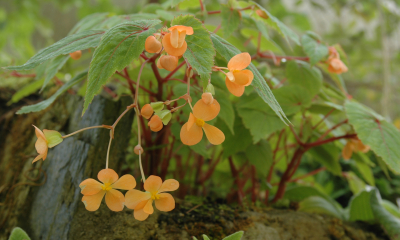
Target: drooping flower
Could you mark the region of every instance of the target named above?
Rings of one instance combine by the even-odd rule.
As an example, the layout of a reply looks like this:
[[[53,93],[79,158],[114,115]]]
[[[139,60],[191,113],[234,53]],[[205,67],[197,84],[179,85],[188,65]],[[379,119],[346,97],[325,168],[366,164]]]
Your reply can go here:
[[[354,152],[356,152],[360,151],[364,153],[368,152],[370,149],[371,148],[367,145],[364,145],[360,139],[352,139],[348,141],[342,150],[342,155],[345,160],[349,160]]]
[[[256,14],[262,18],[267,19],[270,17],[266,14],[266,12],[260,9],[258,9],[257,11],[256,9]]]
[[[167,29],[171,32],[166,34],[163,38],[162,43],[165,50],[168,54],[174,56],[178,57],[184,54],[187,48],[187,44],[185,40],[186,35],[191,35],[194,33],[192,27],[190,27],[179,25],[177,25]]]
[[[80,50],[70,53],[69,54],[71,58],[75,60],[79,60],[80,59],[82,55],[82,51]]]
[[[168,71],[172,71],[177,67],[178,63],[178,57],[170,55],[164,55],[160,57],[160,63],[159,63],[162,68],[168,70]]]
[[[148,216],[154,212],[153,201],[155,202],[155,205],[158,210],[166,212],[173,210],[175,207],[175,201],[171,194],[165,192],[174,191],[179,188],[179,182],[174,179],[169,179],[162,182],[161,178],[157,176],[151,175],[146,180],[144,184],[144,188],[146,192],[144,192],[134,189],[128,191],[125,195],[125,204],[127,208],[134,209],[134,218],[140,221],[143,221],[148,218]]]
[[[36,151],[40,154],[33,160],[32,164],[33,163],[41,159],[43,159],[43,161],[47,158],[48,148],[51,148],[57,145],[63,141],[63,139],[60,133],[56,131],[44,129],[43,132],[38,128],[34,125],[35,129],[35,133],[38,139],[37,140],[35,144]]]
[[[150,120],[148,123],[148,125],[152,131],[156,132],[160,131],[163,127],[163,123],[161,119],[158,115],[154,115]]]
[[[215,118],[218,114],[220,110],[220,105],[215,98],[211,104],[205,103],[201,98],[193,108],[193,115],[191,112],[190,114],[188,122],[183,125],[180,132],[180,137],[183,144],[191,146],[196,144],[200,142],[203,136],[203,129],[207,138],[212,144],[217,145],[221,144],[225,139],[225,137],[222,131],[215,127],[204,122],[209,121]]]
[[[145,104],[141,109],[141,115],[147,119],[148,119],[153,115],[154,111],[150,104]]]
[[[123,210],[125,200],[123,194],[119,191],[114,189],[131,190],[136,186],[136,182],[135,178],[131,175],[127,174],[118,179],[118,174],[114,170],[110,169],[104,169],[99,172],[97,177],[103,183],[101,183],[94,179],[90,178],[83,181],[79,186],[83,195],[82,201],[85,205],[85,208],[89,211],[96,211],[100,206],[102,200],[105,195],[106,205],[113,211],[119,212]]]
[[[161,42],[158,41],[155,36],[148,36],[145,42],[145,50],[150,53],[156,53],[160,51],[162,47],[162,46]]]
[[[211,93],[207,92],[206,92],[202,94],[202,100],[205,104],[209,105],[213,103],[214,101],[214,99]]]
[[[335,47],[330,46],[328,49],[329,49],[329,54],[328,61],[327,61],[329,65],[328,67],[328,71],[332,73],[339,74],[349,71],[346,65],[340,60],[340,56]]]
[[[229,71],[226,75],[226,85],[229,91],[235,96],[240,97],[244,92],[245,86],[249,86],[253,80],[254,76],[252,71],[245,69],[251,62],[251,57],[249,53],[240,53],[231,58],[228,63],[228,67]]]

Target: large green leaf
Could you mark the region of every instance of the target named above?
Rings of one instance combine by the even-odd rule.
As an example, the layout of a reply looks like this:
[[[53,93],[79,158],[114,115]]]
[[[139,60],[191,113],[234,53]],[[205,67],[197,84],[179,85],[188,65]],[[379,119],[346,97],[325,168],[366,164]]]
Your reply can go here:
[[[105,33],[99,45],[96,49],[89,69],[88,82],[83,112],[84,113],[95,96],[101,88],[116,71],[120,71],[135,59],[137,59],[144,49],[144,44],[147,37],[151,35],[156,31],[153,26],[161,22],[158,20],[140,20],[136,21],[123,23],[112,28]]]
[[[318,196],[311,196],[299,203],[299,211],[309,212],[314,213],[319,213],[326,214],[339,218],[339,219],[343,219],[343,209],[337,207],[330,202],[323,198]]]
[[[40,51],[34,56],[30,59],[24,64],[20,66],[14,66],[6,67],[6,69],[13,70],[28,70],[33,68],[37,66],[47,60],[58,56],[64,54],[64,55],[73,52],[93,47],[96,47],[99,43],[101,38],[104,33],[104,30],[87,30],[66,37],[62,39],[54,44]]]
[[[302,109],[307,108],[311,105],[311,102],[313,97],[306,88],[299,85],[293,86],[295,85],[288,85],[274,90],[273,89],[273,93],[280,104],[285,114],[289,116],[297,113],[301,111]]]
[[[215,97],[220,105],[221,106],[220,111],[219,115],[218,113],[218,118],[225,122],[232,134],[234,134],[234,131],[233,126],[234,128],[235,115],[233,107],[231,102],[228,97],[227,93],[226,93],[219,89],[216,89],[216,93]]]
[[[234,136],[229,130],[229,129],[224,122],[218,120],[217,124],[219,124],[217,126],[220,130],[224,132],[225,136],[225,140],[222,144],[222,145],[224,149],[223,156],[224,158],[235,154],[241,151],[243,151],[252,143],[252,139],[250,134],[248,130],[245,128],[243,128],[243,124],[240,119],[241,118],[237,118],[235,119],[234,130]]]
[[[29,240],[31,239],[26,232],[22,229],[18,227],[15,227],[12,231],[8,240]]]
[[[320,42],[318,39],[315,39],[315,34],[306,33],[301,37],[301,41],[304,51],[310,59],[310,65],[314,65],[328,55],[328,47]]]
[[[198,74],[199,74],[204,86],[208,82],[214,64],[215,50],[213,47],[212,42],[210,38],[210,33],[206,30],[201,22],[192,15],[177,16],[171,23],[171,25],[180,25],[189,26],[193,27],[194,35],[186,35],[187,49],[183,56],[186,60]]]
[[[11,104],[17,102],[23,98],[32,94],[39,90],[43,84],[44,80],[44,79],[40,80],[37,80],[26,85],[20,89],[15,93],[13,95],[11,99],[7,104]]]
[[[400,133],[398,129],[372,110],[359,103],[352,101],[348,101],[345,105],[346,112],[349,119],[349,123],[353,126],[359,138],[364,144],[369,145],[374,152],[387,164],[392,171],[399,174],[400,172]]]
[[[17,111],[17,114],[22,114],[32,112],[37,112],[42,110],[46,108],[52,104],[55,100],[55,99],[74,85],[85,79],[87,75],[87,71],[86,71],[79,74],[75,77],[66,83],[59,89],[58,89],[56,93],[46,100],[43,101],[36,104],[22,107],[21,109]]]
[[[349,204],[349,220],[352,221],[370,221],[375,219],[374,215],[372,211],[371,204],[371,196],[372,194],[376,194],[375,191],[371,191],[371,189],[368,190],[364,190],[353,196]]]
[[[225,240],[241,240],[242,237],[244,233],[244,231],[239,231],[237,232],[232,234],[222,239]]]
[[[314,159],[322,164],[327,168],[327,170],[338,176],[342,176],[342,170],[341,166],[339,162],[339,152],[338,150],[333,143],[328,143],[311,149],[308,151],[312,157]]]
[[[391,202],[387,200],[383,199],[382,198],[381,204],[387,211],[397,218],[399,218],[400,220],[400,208],[398,206]]]
[[[241,16],[239,11],[232,7],[224,4],[222,4],[221,7],[221,19],[222,17],[221,24],[221,29],[225,38],[227,38],[239,27]]]
[[[64,65],[66,63],[70,56],[68,55],[62,55],[57,57],[52,60],[47,64],[45,76],[45,80],[42,86],[41,91],[43,91],[43,90],[50,81]]]
[[[312,98],[319,93],[322,86],[322,75],[319,69],[315,67],[310,66],[307,62],[301,61],[288,61],[286,68],[286,76],[289,83],[297,86],[301,86],[308,90],[311,95],[310,97]]]
[[[265,12],[269,18],[266,20],[265,21],[266,23],[276,30],[288,41],[288,37],[289,38],[294,41],[297,45],[300,45],[300,43],[298,35],[292,30],[283,23],[277,18],[270,13],[260,5],[258,3],[251,1],[251,3],[255,5],[261,10]]]
[[[80,32],[87,30],[96,30],[96,26],[97,26],[103,22],[108,18],[109,14],[110,13],[95,13],[87,16],[80,20],[70,31],[68,35],[74,34]]]
[[[249,69],[254,73],[254,79],[252,83],[256,91],[260,96],[271,108],[285,124],[288,121],[282,109],[272,93],[265,80],[254,65],[250,63]],[[228,61],[234,56],[242,52],[222,38],[215,34],[211,34],[211,38],[215,48],[220,55]]]
[[[264,178],[267,177],[268,172],[271,165],[273,161],[273,155],[272,150],[268,141],[264,140],[262,140],[257,144],[253,145],[253,144],[249,145],[245,151],[245,154],[250,163],[255,166],[258,175]]]

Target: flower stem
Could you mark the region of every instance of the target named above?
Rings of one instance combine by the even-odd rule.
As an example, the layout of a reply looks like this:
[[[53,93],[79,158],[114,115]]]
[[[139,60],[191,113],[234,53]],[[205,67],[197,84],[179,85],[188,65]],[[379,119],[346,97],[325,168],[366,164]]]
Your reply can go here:
[[[141,150],[139,150],[139,164],[142,177],[142,181],[145,182],[146,179],[144,173],[141,160]],[[138,132],[138,145],[141,146],[141,134],[140,127],[139,116],[140,115],[136,114],[137,118]],[[138,111],[137,109],[136,111]]]
[[[112,129],[112,127],[107,125],[100,125],[102,126],[97,126],[87,127],[76,131],[67,135],[63,136],[62,137],[62,138],[66,138],[74,135],[80,132],[91,129],[99,128],[103,128]]]
[[[107,151],[106,162],[106,169],[108,169],[109,157],[110,150],[112,139],[113,139],[111,135],[111,131],[110,133],[110,139]]]

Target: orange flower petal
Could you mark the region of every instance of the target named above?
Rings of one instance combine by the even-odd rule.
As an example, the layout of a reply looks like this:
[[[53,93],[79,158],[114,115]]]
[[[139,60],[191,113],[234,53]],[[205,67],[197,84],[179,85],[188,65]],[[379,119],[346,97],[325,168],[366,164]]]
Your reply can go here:
[[[186,32],[184,29],[182,32],[179,32],[178,45],[178,47],[182,47],[183,43],[185,42]]]
[[[234,72],[233,74],[235,78],[234,83],[238,84],[239,85],[243,85],[243,86],[247,85],[250,80],[249,76],[243,71],[238,71],[240,72]]]
[[[143,208],[143,211],[148,214],[152,214],[154,211],[154,209],[152,205],[153,201],[151,198],[150,200],[148,200],[146,204]]]
[[[160,198],[155,200],[155,205],[158,210],[166,212],[173,210],[175,207],[175,201],[171,194],[167,193],[161,193],[158,195]]]
[[[196,120],[195,119],[194,115],[191,113],[190,112],[189,118],[187,124],[187,130],[188,130],[192,127]]]
[[[175,29],[171,30],[171,34],[170,41],[171,39],[171,44],[174,48],[178,48],[178,45],[179,33],[178,29],[174,28]]]
[[[165,181],[164,181],[161,187],[158,191],[159,192],[174,191],[178,189],[179,187],[179,182],[177,180],[173,179],[169,179]]]
[[[107,191],[102,190],[96,194],[93,195],[83,196],[82,201],[85,205],[85,208],[89,211],[96,211],[99,207],[104,196],[106,192]]]
[[[136,220],[143,221],[147,219],[149,215],[149,214],[146,213],[142,210],[144,209],[139,209],[141,210],[135,210],[134,213],[134,217]]]
[[[213,119],[219,114],[220,110],[220,105],[216,99],[210,104],[206,104],[201,98],[195,105],[193,108],[193,113],[195,117],[201,119],[205,121],[209,121]]]
[[[118,179],[118,174],[112,169],[111,169],[107,168],[109,169],[104,169],[99,172],[97,177],[98,177],[99,180],[105,184],[107,183],[111,184],[117,181]]]
[[[236,55],[233,57],[232,57],[228,63],[228,68],[230,71],[237,70],[242,70],[246,68],[251,62],[251,57],[249,53],[245,52],[246,53],[241,53]]]
[[[133,189],[136,185],[136,181],[134,177],[132,175],[128,174],[124,175],[116,181],[116,182],[111,185],[112,188],[116,189],[129,190]]]
[[[144,184],[144,189],[149,192],[151,193],[155,193],[159,190],[162,185],[162,181],[160,177],[152,175],[146,179],[146,180]]]
[[[90,178],[87,179],[80,183],[79,187],[81,188],[81,193],[84,195],[92,195],[96,194],[100,191],[102,190],[102,184],[94,179]]]
[[[185,123],[181,128],[180,137],[183,144],[190,146],[194,145],[200,142],[203,136],[203,132],[201,128],[195,124],[188,130],[187,129],[187,124],[189,123]]]
[[[227,87],[229,91],[230,92],[234,95],[238,97],[242,96],[244,92],[245,86],[239,85],[233,82],[231,82],[227,77],[225,81]]]
[[[107,191],[105,198],[106,203],[110,210],[117,212],[122,211],[124,207],[124,200],[125,202],[124,196],[120,191],[113,189],[111,189]]]
[[[203,127],[203,129],[205,133],[208,140],[214,145],[218,145],[222,143],[225,139],[225,136],[223,132],[217,128],[213,126],[206,123],[205,123]]]
[[[43,158],[45,158],[42,160],[45,160],[46,156],[44,154],[40,154],[31,162],[33,163]]]
[[[40,138],[38,138],[35,144],[35,147],[38,153],[42,155],[43,155],[46,153],[47,156],[48,148],[47,143],[44,139]]]
[[[370,146],[363,144],[361,140],[360,140],[356,142],[358,143],[357,144],[356,146],[358,151],[360,151],[364,153],[368,152],[370,150]]]
[[[34,125],[33,125],[35,129],[35,133],[38,139],[41,138],[47,142],[47,141],[43,132],[38,128]]]
[[[254,78],[254,75],[252,71],[247,69],[243,70],[241,72],[247,75],[249,79],[248,83],[246,84],[245,85],[245,86],[249,86],[252,82]]]
[[[187,45],[186,40],[182,45],[182,46],[178,48],[174,48],[172,44],[171,43],[171,33],[169,33],[164,36],[162,41],[165,51],[170,55],[176,56],[178,57],[184,54],[187,48]]]
[[[151,198],[148,199],[138,203],[134,209],[135,210],[139,210],[144,208],[144,207],[150,199]]]
[[[167,30],[171,31],[175,29],[177,29],[179,32],[186,31],[187,36],[188,35],[192,35],[194,32],[192,27],[185,26],[181,25],[176,25],[171,27]]]
[[[125,204],[128,208],[133,209],[135,209],[138,205],[140,203],[151,198],[151,193],[147,192],[144,192],[134,189],[130,190],[125,194]]]
[[[350,141],[348,141],[342,150],[342,155],[345,160],[349,160],[351,157],[353,152],[354,146],[354,144]]]

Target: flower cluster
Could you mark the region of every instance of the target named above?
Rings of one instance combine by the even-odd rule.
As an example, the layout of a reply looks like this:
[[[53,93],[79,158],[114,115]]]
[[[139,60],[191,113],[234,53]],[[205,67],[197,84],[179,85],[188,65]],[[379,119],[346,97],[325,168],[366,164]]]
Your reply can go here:
[[[109,209],[116,212],[122,211],[125,206],[130,209],[134,209],[134,215],[135,219],[142,221],[154,212],[152,204],[154,200],[157,209],[166,212],[173,210],[175,207],[175,201],[171,194],[165,192],[174,191],[179,188],[179,182],[173,179],[169,179],[163,182],[160,177],[151,175],[145,182],[144,185],[145,192],[134,189],[136,182],[135,178],[131,175],[127,174],[119,178],[117,173],[111,169],[104,169],[99,172],[97,177],[101,182],[91,178],[84,180],[79,186],[83,195],[82,201],[88,211],[95,211],[99,209],[102,200],[105,195],[105,202]],[[121,192],[115,189],[128,190],[124,196]]]
[[[329,65],[328,70],[329,72],[339,74],[347,72],[348,70],[347,66],[340,60],[340,56],[336,49],[336,48],[331,46],[330,48],[329,46],[329,54],[328,61],[327,61]]]

